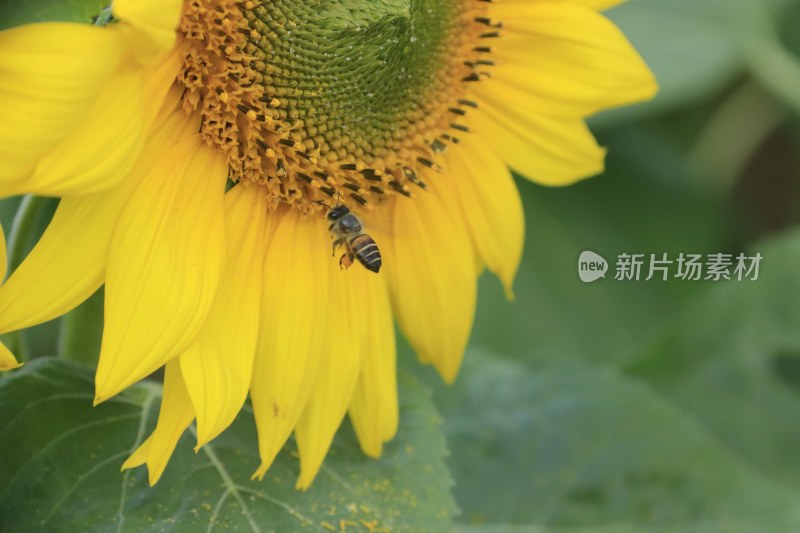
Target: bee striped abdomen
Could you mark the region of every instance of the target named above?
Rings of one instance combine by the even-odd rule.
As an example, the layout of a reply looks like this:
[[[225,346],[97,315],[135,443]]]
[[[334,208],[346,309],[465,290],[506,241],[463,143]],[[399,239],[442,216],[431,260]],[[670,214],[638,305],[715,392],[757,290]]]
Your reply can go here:
[[[362,234],[355,237],[348,242],[352,253],[364,267],[373,272],[378,273],[382,264],[382,260],[379,248],[373,239],[368,234]]]

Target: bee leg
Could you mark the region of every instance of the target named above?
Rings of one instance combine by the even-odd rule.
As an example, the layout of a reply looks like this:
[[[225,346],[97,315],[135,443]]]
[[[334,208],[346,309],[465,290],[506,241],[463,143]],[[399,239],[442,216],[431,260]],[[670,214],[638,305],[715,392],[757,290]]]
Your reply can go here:
[[[334,240],[332,248],[333,248],[332,252],[332,256],[335,256],[337,248],[344,243],[344,238],[341,238]]]
[[[347,253],[342,255],[339,262],[340,266],[340,269],[346,269],[350,267],[353,263],[354,256],[349,252]]]

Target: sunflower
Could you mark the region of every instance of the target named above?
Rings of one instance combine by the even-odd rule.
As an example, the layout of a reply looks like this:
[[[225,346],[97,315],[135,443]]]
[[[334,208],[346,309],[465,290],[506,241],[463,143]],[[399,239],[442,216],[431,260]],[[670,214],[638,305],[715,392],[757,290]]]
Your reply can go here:
[[[34,24],[0,32],[0,92],[4,97],[0,134],[0,193],[60,196],[60,204],[42,239],[0,289],[0,333],[28,327],[68,312],[105,283],[105,328],[96,377],[96,404],[166,366],[163,399],[156,429],[123,466],[147,464],[151,483],[157,482],[181,434],[196,420],[197,447],[211,441],[235,419],[249,393],[257,426],[261,478],[293,432],[300,452],[300,489],[312,482],[345,415],[349,415],[364,453],[375,458],[397,429],[394,320],[424,362],[434,365],[448,383],[456,378],[472,325],[478,276],[485,268],[499,276],[509,296],[523,246],[523,210],[509,168],[538,183],[561,186],[603,171],[604,155],[583,120],[601,109],[651,98],[657,88],[651,73],[619,30],[598,11],[618,3],[612,0],[383,0],[185,0],[115,0],[112,20],[103,27],[74,24]],[[349,211],[347,229],[337,215]]]

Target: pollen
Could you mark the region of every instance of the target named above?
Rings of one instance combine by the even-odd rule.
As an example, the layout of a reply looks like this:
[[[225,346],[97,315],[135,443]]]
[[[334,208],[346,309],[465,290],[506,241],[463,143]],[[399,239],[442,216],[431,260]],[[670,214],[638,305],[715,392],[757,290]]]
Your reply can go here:
[[[178,80],[183,86],[183,107],[201,115],[201,134],[207,143],[227,156],[231,181],[250,181],[265,186],[270,207],[285,204],[309,213],[330,200],[371,207],[396,194],[411,196],[414,187],[426,188],[428,176],[440,168],[439,155],[469,131],[463,119],[478,106],[465,97],[469,84],[487,77],[491,47],[484,42],[499,35],[499,26],[486,18],[485,0],[246,0],[188,0],[180,27],[188,53]]]

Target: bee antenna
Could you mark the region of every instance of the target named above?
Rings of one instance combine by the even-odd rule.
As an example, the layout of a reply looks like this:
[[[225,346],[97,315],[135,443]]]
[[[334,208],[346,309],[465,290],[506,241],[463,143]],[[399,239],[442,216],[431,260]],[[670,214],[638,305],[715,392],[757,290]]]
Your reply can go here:
[[[319,200],[315,200],[312,202],[323,206],[330,210],[333,208],[324,202]]]

